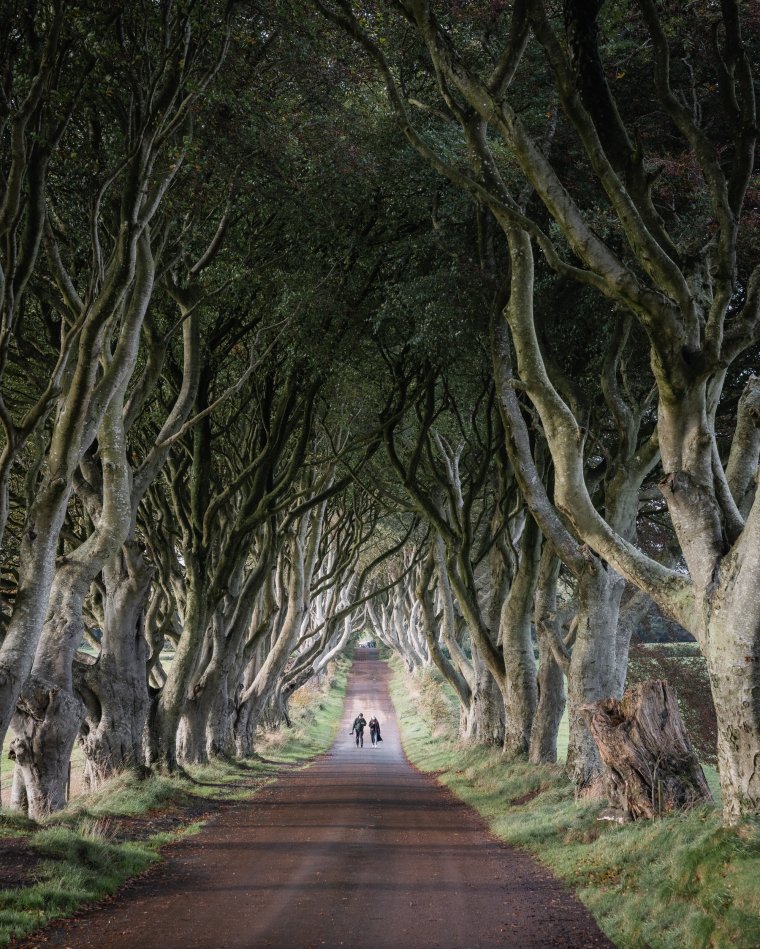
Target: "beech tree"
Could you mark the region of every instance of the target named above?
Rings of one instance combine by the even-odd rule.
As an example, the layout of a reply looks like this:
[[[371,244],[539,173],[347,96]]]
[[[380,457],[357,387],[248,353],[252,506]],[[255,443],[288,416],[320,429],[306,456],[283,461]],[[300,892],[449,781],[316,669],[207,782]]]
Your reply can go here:
[[[588,545],[695,634],[706,656],[719,718],[719,758],[726,819],[758,812],[760,785],[756,766],[760,735],[757,722],[758,613],[748,605],[758,579],[758,503],[747,504],[746,485],[757,468],[757,453],[742,436],[734,440],[732,464],[718,452],[714,421],[727,371],[736,358],[756,342],[760,320],[760,269],[741,255],[742,221],[752,177],[757,128],[752,69],[738,4],[727,1],[704,17],[714,23],[712,38],[691,30],[692,43],[677,67],[673,49],[681,42],[672,22],[649,0],[635,6],[635,26],[645,40],[636,57],[671,138],[679,143],[667,152],[636,134],[637,117],[614,95],[604,69],[604,22],[598,5],[565,3],[565,24],[556,24],[544,3],[520,3],[496,16],[474,56],[451,18],[439,18],[429,2],[401,1],[392,5],[424,45],[445,111],[458,123],[471,157],[471,174],[450,162],[417,132],[380,34],[386,23],[364,6],[316,4],[360,43],[381,72],[406,136],[433,166],[485,204],[498,220],[511,249],[511,296],[506,312],[517,355],[519,377],[540,415],[555,466],[555,503]],[[534,243],[554,271],[592,287],[639,322],[647,336],[657,391],[658,442],[664,476],[661,484],[685,560],[687,575],[655,562],[630,543],[594,506],[584,476],[583,427],[550,379],[536,334]],[[540,46],[582,174],[576,182],[594,182],[593,198],[562,174],[563,164],[541,149],[541,131],[519,113],[519,80],[529,44]],[[659,203],[654,168],[675,153],[692,165],[702,181],[707,201],[692,210],[686,228]],[[533,192],[537,213],[520,205],[518,186],[501,172],[506,158]],[[605,202],[608,236],[595,221],[594,201]]]
[[[395,565],[400,552],[405,548],[416,525],[414,521],[404,530],[403,521],[392,513],[384,512],[378,503],[353,486],[337,496],[327,513],[322,570],[311,596],[311,617],[293,651],[289,665],[280,682],[278,699],[287,718],[287,702],[291,695],[324,669],[330,661],[342,652],[371,619],[374,602],[403,582],[411,570],[402,570],[399,577],[385,580],[382,571],[389,560]]]
[[[96,626],[101,630],[96,660],[75,662],[75,688],[88,710],[82,728],[82,744],[87,761],[86,780],[90,789],[115,772],[142,765],[143,730],[148,710],[144,613],[154,572],[137,534],[138,515],[146,495],[162,469],[176,440],[181,436],[196,401],[203,362],[202,341],[210,346],[209,331],[203,332],[202,317],[206,296],[214,294],[204,289],[204,272],[214,261],[222,245],[228,211],[221,218],[201,256],[191,266],[181,285],[176,282],[177,274],[167,277],[168,296],[176,306],[168,311],[174,328],[181,322],[182,340],[172,391],[165,414],[159,413],[152,401],[161,378],[160,369],[172,360],[169,352],[172,334],[161,336],[150,310],[147,315],[147,352],[143,371],[133,386],[127,410],[115,416],[128,428],[123,437],[131,434],[130,531],[120,550],[102,567],[102,583],[94,597]],[[134,437],[144,412],[150,416],[150,422],[144,426],[149,434],[139,439]],[[145,451],[141,456],[136,449],[141,441]]]
[[[110,162],[98,168],[99,188],[91,211],[91,264],[88,275],[78,272],[81,248],[73,248],[70,261],[61,247],[67,208],[52,197],[47,200],[56,210],[43,222],[47,232],[47,254],[58,289],[62,377],[55,385],[58,409],[21,540],[18,587],[0,654],[4,682],[0,730],[4,734],[10,712],[26,679],[43,627],[53,576],[56,545],[78,466],[97,437],[106,457],[103,468],[103,503],[97,527],[78,556],[57,574],[63,585],[53,590],[54,626],[59,627],[73,617],[73,625],[50,633],[56,645],[46,639],[36,654],[34,672],[39,680],[20,707],[36,721],[46,707],[67,734],[54,737],[56,763],[50,766],[54,788],[40,789],[40,762],[31,760],[32,739],[19,737],[12,750],[24,776],[32,814],[60,805],[72,708],[64,701],[71,688],[71,657],[81,631],[81,602],[88,585],[128,535],[130,514],[126,485],[125,444],[120,419],[138,353],[141,329],[154,286],[156,265],[151,225],[182,164],[190,109],[215,75],[225,48],[225,27],[219,11],[210,9],[204,25],[193,14],[178,10],[156,23],[160,54],[140,67],[138,59],[150,56],[150,47],[143,46],[145,23],[120,10],[114,20],[108,68],[119,74],[124,100],[114,99],[113,121],[106,132],[97,118],[90,128],[91,136],[114,136]],[[69,122],[73,145],[82,130]],[[109,83],[113,77],[103,75],[103,61],[98,79]],[[41,725],[41,731],[58,727],[51,722]]]
[[[118,4],[111,10],[53,0],[6,6],[0,49],[7,64],[0,86],[0,530],[3,546],[0,658],[0,732],[13,719],[14,803],[36,817],[63,805],[71,746],[81,741],[90,789],[115,772],[254,753],[260,724],[287,723],[289,698],[367,630],[415,671],[435,666],[459,698],[461,735],[537,762],[554,760],[567,683],[570,727],[568,766],[578,791],[599,791],[600,760],[587,706],[623,696],[630,634],[652,600],[694,634],[707,658],[719,717],[719,760],[729,820],[758,811],[758,511],[759,383],[751,372],[758,350],[760,275],[756,259],[756,120],[746,20],[734,0],[699,6],[704,23],[655,4],[528,3],[325,0],[273,4]],[[657,537],[642,531],[642,502],[664,521]]]

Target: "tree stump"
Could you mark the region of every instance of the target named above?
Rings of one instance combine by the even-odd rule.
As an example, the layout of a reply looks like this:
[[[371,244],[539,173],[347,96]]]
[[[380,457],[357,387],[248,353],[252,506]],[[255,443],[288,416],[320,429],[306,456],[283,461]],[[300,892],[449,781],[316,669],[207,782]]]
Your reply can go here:
[[[674,690],[663,680],[647,680],[627,691],[621,700],[603,700],[583,708],[603,763],[611,804],[633,819],[648,819],[712,800],[712,796],[680,715]]]

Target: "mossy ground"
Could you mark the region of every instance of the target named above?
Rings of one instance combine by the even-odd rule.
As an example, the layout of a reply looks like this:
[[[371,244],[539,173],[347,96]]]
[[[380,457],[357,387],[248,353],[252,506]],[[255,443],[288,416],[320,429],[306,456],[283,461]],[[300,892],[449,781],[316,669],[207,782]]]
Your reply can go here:
[[[532,766],[523,761],[506,762],[498,750],[460,745],[456,737],[458,714],[431,673],[412,678],[395,661],[392,691],[407,756],[421,770],[436,773],[437,779],[483,815],[495,835],[532,853],[578,893],[609,937],[622,949],[703,949],[756,949],[760,942],[760,822],[749,821],[733,828],[723,827],[718,807],[701,807],[688,813],[648,823],[618,825],[596,819],[604,802],[576,801],[568,781],[558,766]]]
[[[0,947],[31,932],[55,918],[71,914],[82,906],[114,892],[122,882],[143,872],[159,860],[161,847],[201,828],[204,815],[224,801],[249,798],[287,766],[296,766],[328,749],[334,739],[343,705],[349,662],[340,659],[318,689],[306,689],[296,695],[291,705],[292,728],[264,734],[257,746],[260,757],[240,762],[220,760],[171,775],[156,774],[142,780],[131,774],[118,775],[95,794],[74,798],[68,807],[38,824],[12,812],[0,812],[0,849],[8,838],[23,838],[24,861],[32,869],[21,885],[0,890]]]

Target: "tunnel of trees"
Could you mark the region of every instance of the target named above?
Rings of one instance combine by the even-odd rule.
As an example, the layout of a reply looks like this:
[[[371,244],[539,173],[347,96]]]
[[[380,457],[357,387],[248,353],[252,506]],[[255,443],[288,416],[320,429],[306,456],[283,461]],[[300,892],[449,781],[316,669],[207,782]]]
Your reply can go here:
[[[179,763],[253,754],[261,721],[288,721],[288,700],[361,634],[383,643],[412,669],[434,666],[459,699],[461,736],[537,763],[557,761],[557,729],[567,703],[570,731],[567,774],[580,793],[600,786],[600,731],[588,709],[624,696],[630,639],[653,612],[670,618],[694,638],[706,662],[717,715],[717,755],[726,821],[760,814],[760,378],[760,191],[756,101],[760,16],[735,0],[683,4],[642,0],[470,0],[274,0],[2,1],[0,27],[0,521],[3,550],[0,631],[0,735],[9,734],[14,773],[11,805],[37,817],[64,806],[70,751],[80,742],[91,790],[120,769],[173,769]]]

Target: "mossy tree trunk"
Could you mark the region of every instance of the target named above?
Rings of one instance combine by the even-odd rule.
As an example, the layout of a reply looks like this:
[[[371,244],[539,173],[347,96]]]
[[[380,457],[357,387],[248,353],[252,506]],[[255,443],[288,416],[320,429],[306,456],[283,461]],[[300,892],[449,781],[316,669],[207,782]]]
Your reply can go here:
[[[82,728],[81,742],[85,757],[85,781],[89,790],[95,790],[104,780],[125,769],[140,770],[144,761],[143,740],[149,702],[146,666],[148,649],[145,634],[145,609],[154,570],[146,563],[138,544],[128,540],[103,571],[105,593],[103,625],[100,654],[93,664],[83,664],[76,670],[75,689],[84,700],[87,711]]]
[[[604,774],[611,803],[631,819],[649,819],[711,801],[712,796],[680,715],[675,693],[666,681],[650,680],[631,688],[620,700],[606,699],[583,709],[604,763]]]
[[[542,551],[534,607],[534,621],[539,649],[538,698],[536,712],[532,726],[529,748],[529,762],[534,763],[557,763],[557,735],[566,704],[563,667],[556,659],[552,645],[553,635],[549,628],[555,617],[557,606],[557,581],[560,561],[550,546],[545,544]]]
[[[717,10],[716,41],[706,53],[704,66],[715,79],[687,103],[675,69],[676,51],[670,10],[649,0],[639,5],[653,98],[668,121],[678,148],[693,159],[704,184],[705,202],[694,209],[691,227],[672,229],[653,207],[650,168],[658,152],[642,143],[607,83],[601,5],[568,1],[563,35],[544,0],[515,5],[499,51],[474,58],[440,22],[430,0],[416,0],[404,5],[405,24],[412,24],[435,66],[438,90],[460,126],[474,172],[467,176],[419,132],[391,62],[392,48],[376,42],[346,4],[334,7],[319,0],[319,9],[359,43],[382,77],[406,138],[432,166],[491,210],[509,241],[512,291],[507,312],[522,386],[539,414],[555,468],[554,502],[578,539],[696,636],[708,661],[718,708],[724,816],[729,820],[760,814],[760,602],[760,501],[751,486],[758,468],[758,440],[737,423],[728,465],[720,455],[715,420],[728,367],[756,343],[760,324],[760,265],[740,263],[739,242],[756,156],[758,126],[753,65],[738,3],[726,3]],[[585,419],[577,416],[550,376],[538,339],[533,309],[532,240],[556,273],[593,289],[611,301],[615,323],[626,313],[646,333],[658,400],[656,440],[664,470],[663,492],[688,570],[688,577],[649,558],[594,504],[585,479]],[[590,205],[586,179],[570,181],[523,120],[515,79],[531,36],[540,44],[551,71],[553,91],[597,189]],[[524,179],[512,195],[491,142],[499,138]],[[718,89],[723,121],[708,128],[702,121],[703,98]],[[542,217],[532,218],[520,198],[528,189],[563,239],[556,243]],[[600,199],[613,226],[608,240],[595,225]],[[627,460],[633,467],[646,468],[651,441]],[[569,567],[576,554],[564,555],[544,519],[539,523]]]

